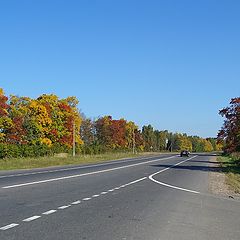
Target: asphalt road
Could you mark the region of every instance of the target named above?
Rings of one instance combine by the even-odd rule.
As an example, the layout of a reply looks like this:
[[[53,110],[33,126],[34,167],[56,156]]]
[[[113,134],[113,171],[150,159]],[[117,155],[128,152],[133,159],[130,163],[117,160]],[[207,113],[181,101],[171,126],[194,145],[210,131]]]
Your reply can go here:
[[[115,161],[103,164],[80,166],[62,167],[23,171],[0,172],[0,239],[49,240],[93,239],[100,240],[128,239],[147,240],[189,240],[202,240],[213,239],[222,240],[240,240],[240,201],[234,199],[215,196],[208,192],[208,173],[215,169],[209,163],[213,157],[205,155],[182,158],[170,155],[160,155],[158,156],[120,161]]]

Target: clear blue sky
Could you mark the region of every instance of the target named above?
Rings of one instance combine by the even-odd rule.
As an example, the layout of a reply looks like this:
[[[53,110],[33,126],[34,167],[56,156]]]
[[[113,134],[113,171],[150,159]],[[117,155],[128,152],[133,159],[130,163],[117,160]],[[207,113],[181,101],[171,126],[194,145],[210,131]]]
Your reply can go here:
[[[77,96],[80,102],[79,107],[87,116],[92,117],[111,115],[115,118],[123,117],[136,122],[140,126],[151,123],[155,128],[200,135],[204,137],[215,136],[222,124],[223,120],[218,114],[219,109],[228,105],[230,98],[240,96],[240,0],[203,0],[199,1],[185,0],[155,0],[96,0],[74,1],[48,0],[22,1],[0,0],[0,87],[4,88],[7,95],[12,94],[24,96],[36,97],[44,93],[53,93],[63,97],[71,95]]]

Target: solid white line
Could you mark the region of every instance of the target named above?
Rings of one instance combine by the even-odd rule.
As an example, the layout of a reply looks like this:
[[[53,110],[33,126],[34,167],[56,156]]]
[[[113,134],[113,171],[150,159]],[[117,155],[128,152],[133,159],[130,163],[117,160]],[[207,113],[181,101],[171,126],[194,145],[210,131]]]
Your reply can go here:
[[[70,203],[73,205],[77,205],[81,203],[81,201],[80,200]]]
[[[3,231],[10,229],[19,225],[20,224],[13,223],[11,224],[10,224],[0,228],[0,230],[4,230]]]
[[[75,178],[79,177],[92,175],[102,173],[118,170],[141,165],[149,164],[149,163],[161,161],[169,159],[176,157],[177,156],[171,156],[173,157],[169,157],[155,160],[134,164],[108,169],[92,172],[82,174],[74,175],[63,177],[55,178],[44,180],[32,182],[25,183],[13,185],[2,187],[4,189],[14,188],[19,187],[31,185],[44,183],[56,181],[68,179]]]
[[[114,190],[115,189],[112,189],[108,190],[108,192],[113,192]]]
[[[25,222],[29,222],[37,219],[41,217],[42,216],[33,216],[31,217],[30,217],[26,219],[22,220]]]
[[[192,159],[196,157],[195,155],[194,157],[192,157],[188,159],[182,161],[176,164],[161,170],[149,176],[148,178],[152,181],[158,184],[171,188],[183,191],[192,193],[196,194],[200,194],[200,192],[184,188],[183,188],[176,186],[168,184],[158,181],[153,178],[154,176],[165,171],[169,170],[169,169],[179,165]]]
[[[90,198],[86,198],[82,199],[84,201],[88,201],[92,199]]]
[[[49,215],[53,213],[57,212],[57,210],[50,210],[41,214],[45,215]]]
[[[58,207],[58,209],[62,210],[70,207],[72,205],[66,205]]]
[[[101,192],[102,195],[109,193],[107,192]]]
[[[8,178],[13,177],[24,176],[40,174],[50,173],[59,172],[74,170],[83,169],[91,168],[101,166],[99,167],[105,166],[122,163],[126,163],[134,161],[144,160],[148,160],[149,159],[154,158],[154,156],[150,157],[143,157],[131,159],[132,158],[126,159],[124,159],[112,160],[107,163],[102,163],[91,165],[75,167],[63,168],[54,170],[42,171],[35,172],[29,173],[21,173],[17,174],[7,175],[0,176],[0,180],[2,178]],[[155,157],[157,157],[156,155]]]
[[[171,188],[187,192],[198,194],[200,194],[200,192],[184,188],[179,187],[172,185],[167,184],[156,180],[155,179],[151,179],[152,181],[161,185]]]

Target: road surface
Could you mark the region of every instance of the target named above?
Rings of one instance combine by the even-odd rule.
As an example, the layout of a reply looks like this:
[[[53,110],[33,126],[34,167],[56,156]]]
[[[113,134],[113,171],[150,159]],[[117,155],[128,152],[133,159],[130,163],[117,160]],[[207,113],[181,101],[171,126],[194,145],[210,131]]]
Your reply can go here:
[[[102,164],[79,166],[58,167],[46,169],[0,172],[0,239],[29,240],[69,240],[73,239],[106,240],[120,239],[125,240],[182,240],[215,240],[240,240],[240,201],[234,199],[215,196],[208,191],[208,173],[214,169],[209,167],[212,157],[204,155],[197,155],[184,158],[174,155],[159,155],[121,161],[115,161]]]

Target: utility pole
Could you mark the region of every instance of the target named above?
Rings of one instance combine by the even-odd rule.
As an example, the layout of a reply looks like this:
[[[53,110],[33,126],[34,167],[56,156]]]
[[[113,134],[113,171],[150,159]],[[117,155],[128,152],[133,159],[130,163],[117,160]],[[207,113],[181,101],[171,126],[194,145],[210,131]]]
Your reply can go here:
[[[135,154],[135,129],[133,129],[133,137],[132,135],[133,139],[133,154]]]
[[[75,118],[73,121],[73,150],[72,154],[74,158],[76,153],[76,148],[75,143],[76,145],[75,140],[76,140],[75,131]]]

